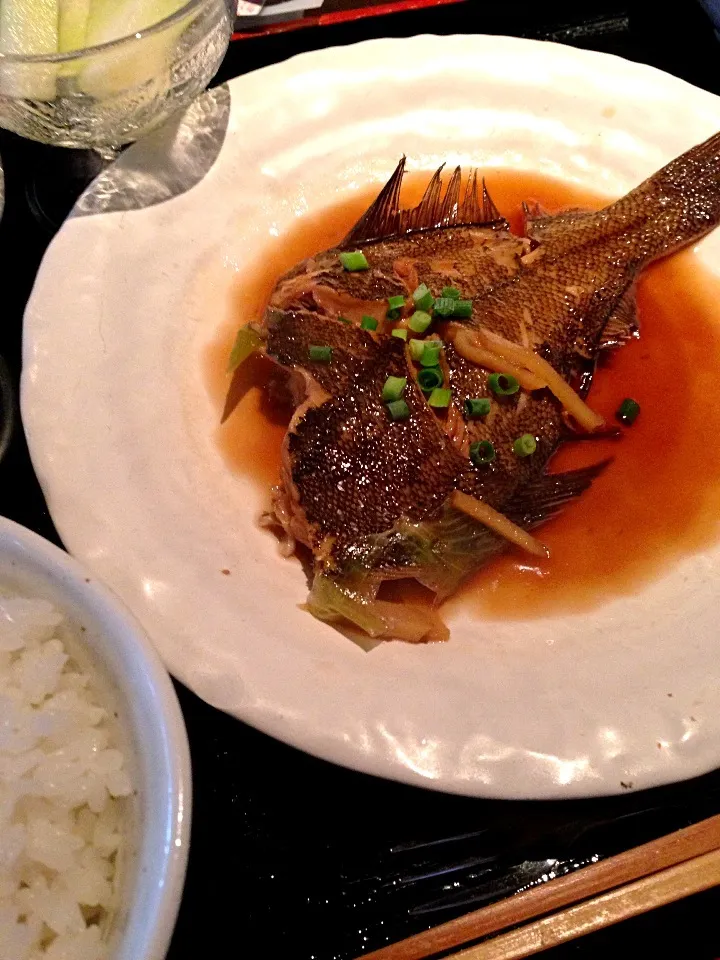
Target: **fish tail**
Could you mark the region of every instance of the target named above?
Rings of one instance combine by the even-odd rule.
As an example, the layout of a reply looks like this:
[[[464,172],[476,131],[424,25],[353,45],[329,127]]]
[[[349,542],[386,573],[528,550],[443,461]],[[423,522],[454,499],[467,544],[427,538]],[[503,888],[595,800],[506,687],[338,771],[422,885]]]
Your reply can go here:
[[[673,160],[650,178],[647,182],[661,185],[666,188],[686,189],[690,194],[700,194],[707,189],[716,192],[720,178],[720,131],[703,142],[693,147]]]
[[[720,222],[720,132],[672,161],[612,207],[607,213],[617,212],[627,221],[637,240],[638,261],[648,263],[704,236]]]

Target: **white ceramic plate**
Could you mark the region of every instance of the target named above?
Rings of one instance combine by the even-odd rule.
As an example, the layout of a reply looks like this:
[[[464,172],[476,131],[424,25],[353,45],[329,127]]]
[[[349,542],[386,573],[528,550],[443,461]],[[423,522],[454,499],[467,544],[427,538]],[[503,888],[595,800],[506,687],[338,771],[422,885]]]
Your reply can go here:
[[[307,593],[300,567],[279,557],[273,538],[255,526],[262,499],[255,487],[227,470],[215,445],[216,413],[203,385],[200,356],[226,314],[232,280],[274,237],[303,216],[372,182],[383,183],[404,151],[415,168],[430,169],[443,161],[537,169],[618,196],[685,149],[720,129],[720,100],[645,66],[572,48],[499,37],[386,40],[308,54],[239,79],[201,100],[172,128],[134,147],[86,193],[48,251],[26,314],[22,409],[32,457],[60,533],[69,549],[117,591],[144,624],[172,672],[207,701],[308,752],[367,772],[454,792],[497,797],[576,797],[644,787],[696,775],[720,763],[720,679],[716,602],[719,553],[692,556],[638,595],[613,601],[592,614],[509,624],[455,616],[447,645],[385,644],[367,654],[298,608]],[[712,268],[720,268],[720,231],[702,243],[697,256]]]

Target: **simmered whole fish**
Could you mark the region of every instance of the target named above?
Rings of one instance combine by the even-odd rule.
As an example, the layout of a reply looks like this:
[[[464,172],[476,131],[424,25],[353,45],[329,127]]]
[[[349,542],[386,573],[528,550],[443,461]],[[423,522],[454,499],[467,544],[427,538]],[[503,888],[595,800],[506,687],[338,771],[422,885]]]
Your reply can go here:
[[[433,176],[421,202],[409,211],[399,207],[404,158],[379,196],[339,247],[305,260],[278,281],[261,325],[239,331],[235,361],[255,348],[264,351],[287,371],[296,406],[284,443],[282,483],[273,492],[273,519],[286,533],[289,545],[299,540],[312,550],[315,574],[307,608],[324,621],[349,623],[375,638],[423,641],[447,638],[447,630],[434,609],[377,599],[382,581],[413,577],[443,599],[491,556],[511,544],[541,554],[544,546],[529,532],[586,489],[606,464],[564,474],[548,474],[548,460],[571,431],[602,431],[603,421],[585,402],[598,355],[637,334],[633,285],[647,264],[707,234],[720,220],[720,133],[675,160],[623,198],[598,212],[569,211],[553,216],[526,207],[525,236],[514,236],[474,172],[464,181],[458,168],[444,186],[440,170]]]

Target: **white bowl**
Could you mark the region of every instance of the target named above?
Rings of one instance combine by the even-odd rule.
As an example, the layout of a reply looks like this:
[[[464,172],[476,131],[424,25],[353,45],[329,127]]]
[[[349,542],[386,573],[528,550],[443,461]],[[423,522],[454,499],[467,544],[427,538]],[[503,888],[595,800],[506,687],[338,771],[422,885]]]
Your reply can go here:
[[[0,518],[0,583],[27,595],[47,599],[66,615],[71,623],[83,627],[83,652],[111,693],[126,740],[136,793],[131,851],[124,865],[121,881],[121,906],[111,933],[111,960],[162,960],[166,955],[182,893],[188,853],[191,804],[191,779],[188,741],[178,701],[168,675],[142,628],[116,597],[65,552],[29,530],[5,518]]]

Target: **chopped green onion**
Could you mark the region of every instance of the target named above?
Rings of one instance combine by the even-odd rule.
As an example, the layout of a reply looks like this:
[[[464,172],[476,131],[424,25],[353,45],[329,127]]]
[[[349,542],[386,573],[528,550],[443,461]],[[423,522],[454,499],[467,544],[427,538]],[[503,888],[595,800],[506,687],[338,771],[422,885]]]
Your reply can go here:
[[[464,410],[465,414],[468,419],[478,419],[489,414],[491,407],[491,402],[489,398],[473,398],[464,400]]]
[[[347,318],[341,315],[340,314],[337,318],[339,321],[347,325],[351,325],[351,321]]]
[[[420,310],[416,310],[409,319],[408,325],[412,331],[419,333],[424,333],[428,328],[432,322],[432,317],[427,312]]]
[[[442,388],[437,388],[433,390],[428,399],[429,405],[435,408],[445,408],[449,406],[451,398],[451,389]]]
[[[456,300],[448,297],[442,297],[435,300],[433,308],[436,315],[447,317],[453,316]]]
[[[316,362],[325,363],[330,363],[332,356],[332,349],[330,346],[320,345],[310,345],[308,351],[309,359]]]
[[[423,367],[434,367],[439,366],[440,360],[440,354],[443,344],[441,341],[431,341],[424,342],[424,350],[420,362]]]
[[[417,376],[417,380],[422,390],[426,392],[430,392],[437,388],[443,386],[444,378],[442,371],[437,367],[428,367],[420,370]]]
[[[469,318],[472,314],[472,300],[466,300],[456,299],[454,302],[455,306],[452,315],[453,317],[464,318]]]
[[[625,398],[620,405],[616,413],[616,418],[625,425],[629,426],[633,424],[640,412],[640,405],[633,398]]]
[[[258,349],[262,342],[261,336],[252,329],[248,327],[241,327],[238,331],[229,359],[228,366],[229,373],[233,371]]]
[[[400,339],[404,340],[408,340],[408,332],[406,328],[396,328],[391,331],[391,335]]]
[[[389,376],[386,380],[382,392],[382,400],[387,403],[398,400],[401,398],[407,384],[407,378],[403,377]]]
[[[386,404],[387,409],[390,416],[393,421],[398,421],[407,419],[410,415],[410,410],[405,400],[401,399],[398,399]]]
[[[532,434],[524,434],[516,439],[513,444],[513,452],[520,457],[525,457],[534,453],[537,447],[537,440]]]
[[[405,305],[405,297],[400,295],[396,296],[388,297],[388,305],[391,310],[398,309],[402,309]]]
[[[519,389],[519,383],[517,379],[508,374],[493,373],[488,378],[488,384],[491,390],[496,394],[500,396],[508,396],[517,393]]]
[[[471,444],[469,450],[470,458],[474,465],[479,466],[487,464],[493,461],[496,455],[495,449],[492,443],[487,440],[481,440]]]
[[[378,326],[378,322],[376,318],[366,315],[362,317],[360,325],[362,329],[371,330],[376,330]]]
[[[369,269],[369,264],[364,254],[360,251],[343,252],[338,255],[343,268],[347,271],[357,271]]]
[[[401,310],[397,309],[388,309],[386,315],[387,318],[394,321],[399,319],[401,315]]]
[[[423,355],[426,345],[424,341],[420,339],[412,339],[409,343],[412,359],[416,361],[420,361]]]
[[[460,291],[456,288],[451,286],[447,286],[442,289],[441,298],[448,298],[456,300],[459,300],[461,296]]]
[[[412,297],[415,307],[420,310],[426,311],[433,307],[434,299],[427,285],[423,283],[416,288],[412,295]]]

